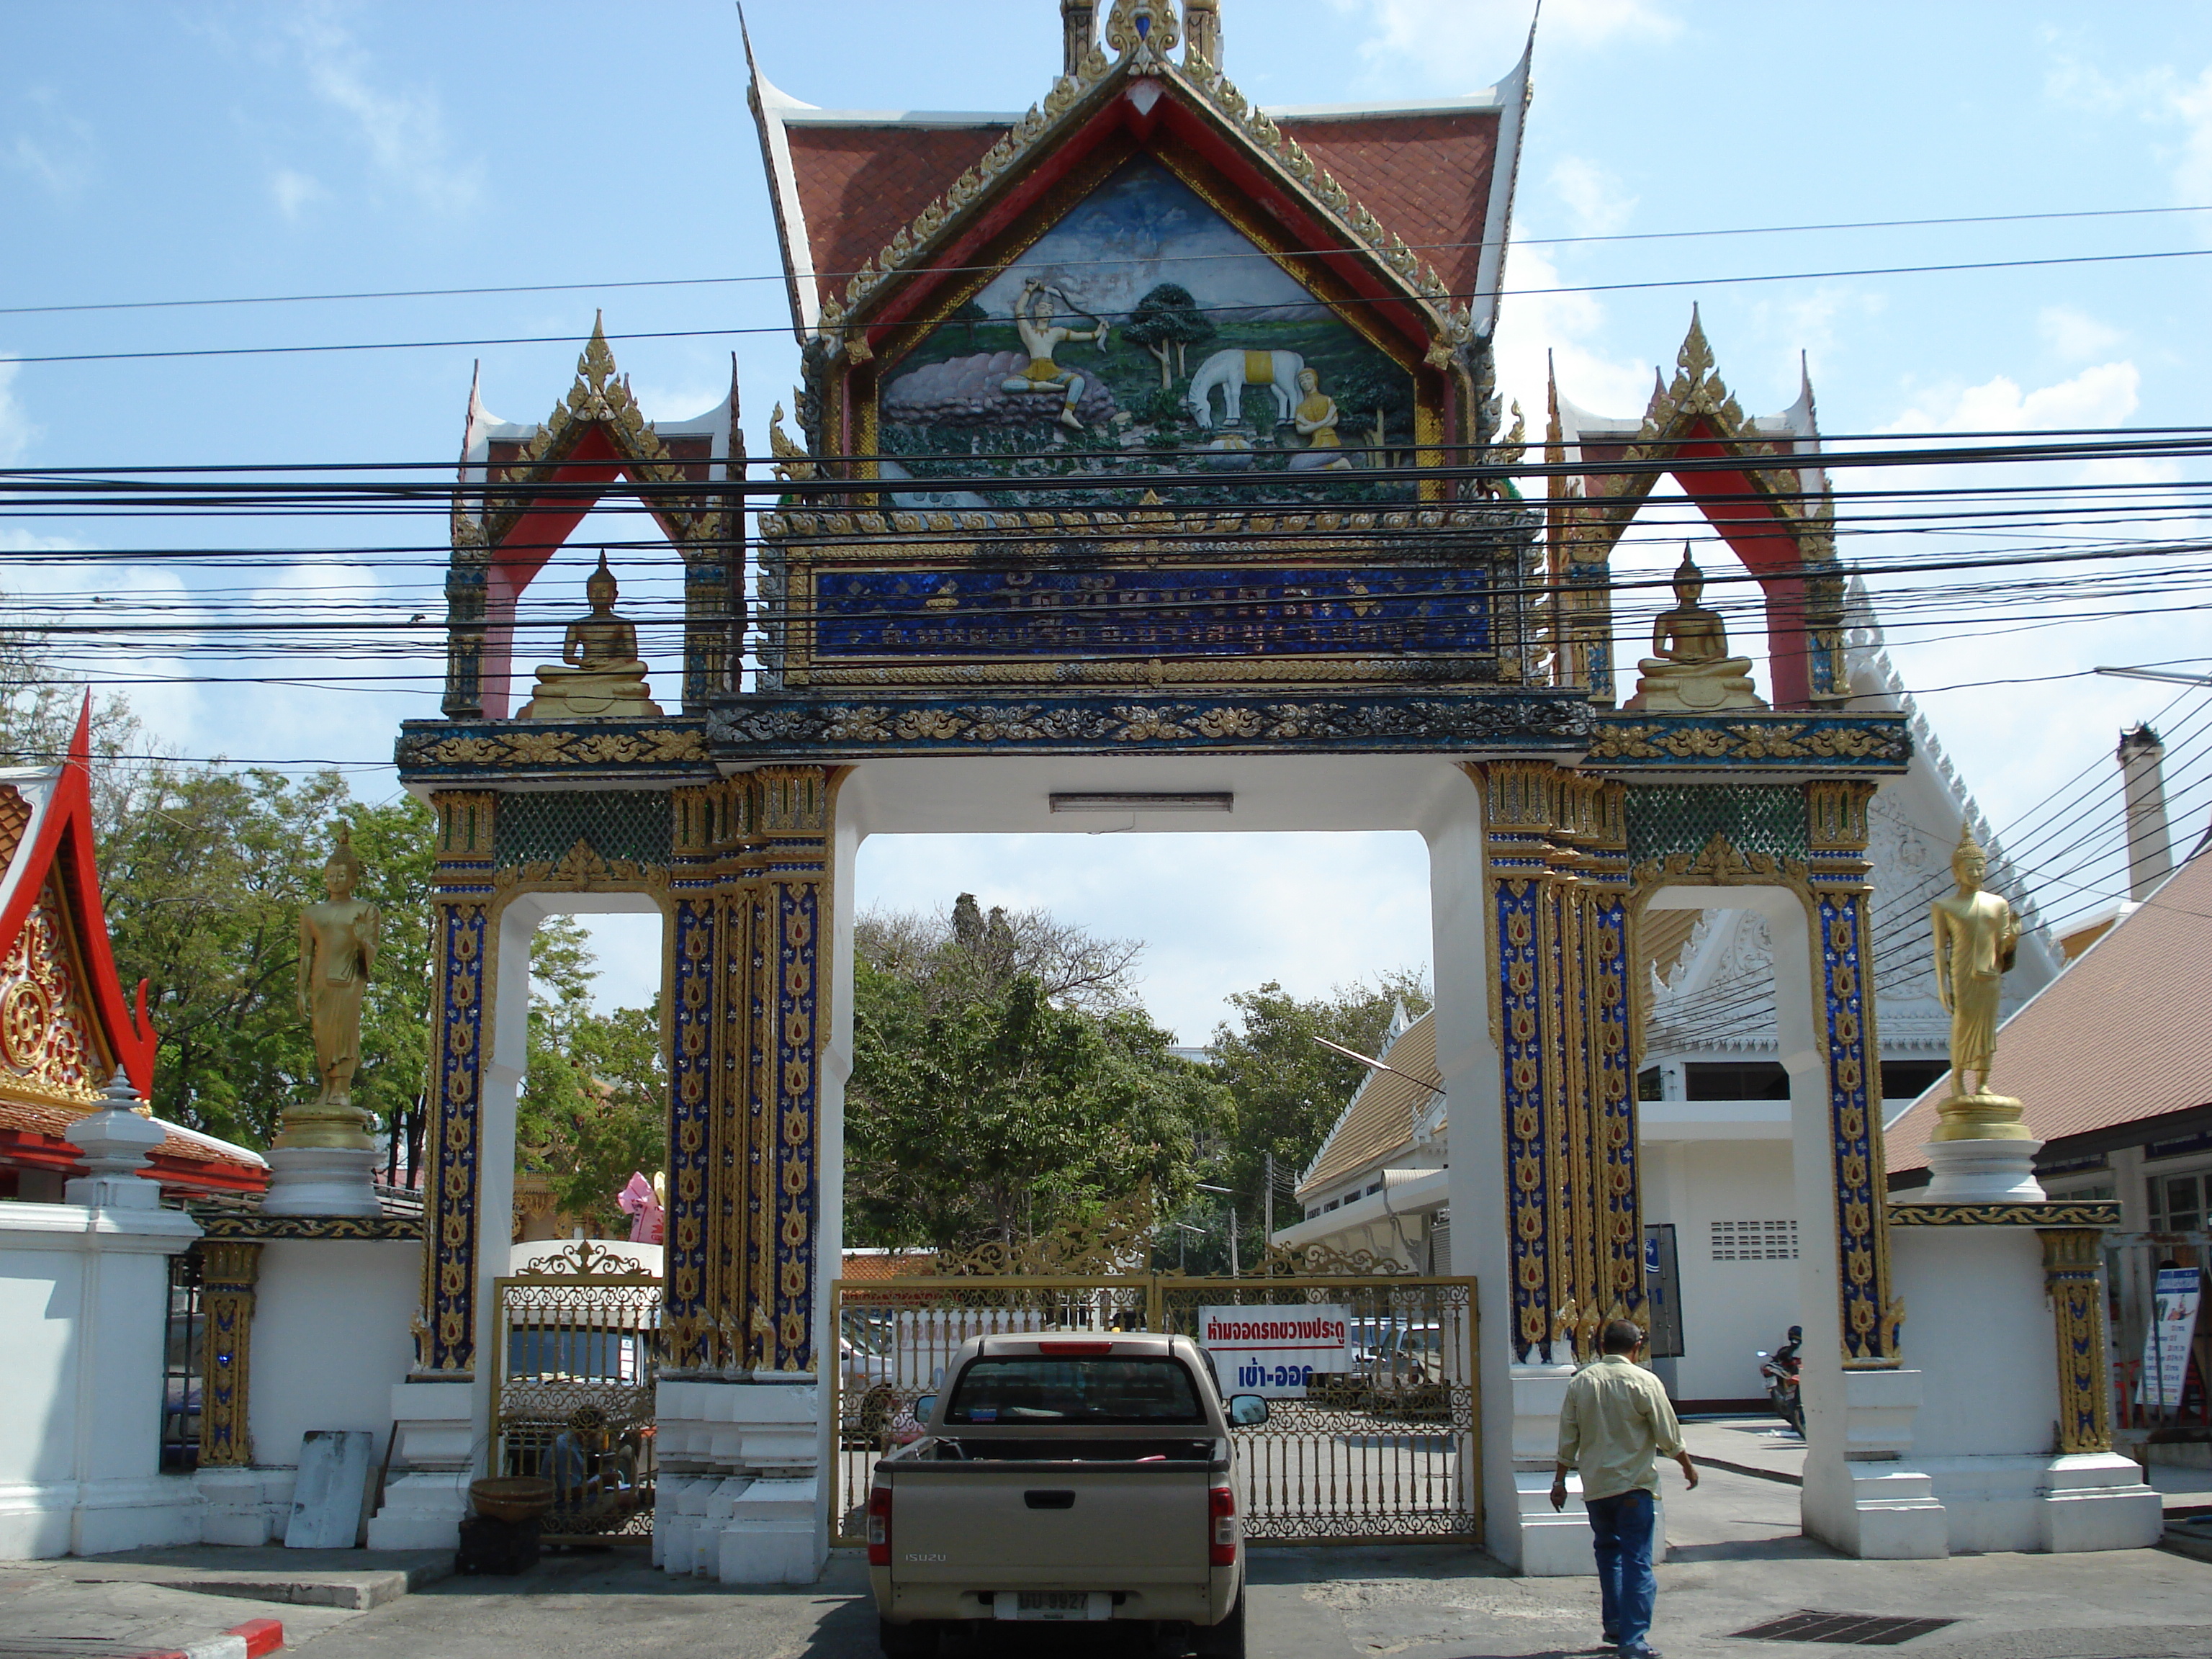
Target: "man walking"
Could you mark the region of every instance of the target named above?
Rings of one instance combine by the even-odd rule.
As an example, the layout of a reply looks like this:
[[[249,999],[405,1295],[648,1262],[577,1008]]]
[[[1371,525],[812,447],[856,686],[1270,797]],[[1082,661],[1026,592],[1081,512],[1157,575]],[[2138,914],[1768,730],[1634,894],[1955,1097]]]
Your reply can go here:
[[[1555,1510],[1565,1508],[1569,1471],[1580,1469],[1601,1585],[1603,1639],[1624,1659],[1658,1659],[1647,1640],[1657,1589],[1651,1557],[1658,1485],[1655,1457],[1662,1453],[1676,1459],[1691,1489],[1698,1484],[1698,1472],[1683,1446],[1676,1417],[1658,1378],[1633,1362],[1644,1340],[1644,1331],[1629,1321],[1607,1322],[1601,1334],[1601,1357],[1577,1372],[1568,1386],[1560,1419],[1555,1478],[1549,1497]]]

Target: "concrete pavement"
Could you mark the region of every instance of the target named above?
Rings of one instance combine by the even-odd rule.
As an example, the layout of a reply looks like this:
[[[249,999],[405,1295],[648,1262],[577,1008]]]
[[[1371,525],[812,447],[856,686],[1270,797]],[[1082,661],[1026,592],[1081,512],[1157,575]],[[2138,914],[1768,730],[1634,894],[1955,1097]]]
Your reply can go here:
[[[1929,1563],[1850,1561],[1798,1536],[1795,1486],[1713,1468],[1691,1494],[1671,1468],[1664,1470],[1671,1555],[1662,1567],[1656,1642],[1670,1655],[1788,1659],[1807,1647],[1735,1639],[1734,1633],[1802,1610],[1953,1619],[1960,1621],[1905,1644],[1904,1654],[1936,1659],[2198,1659],[2212,1649],[2212,1565],[2160,1550],[2076,1556],[1987,1555]],[[368,1611],[280,1606],[294,1642],[315,1659],[875,1659],[875,1623],[860,1560],[840,1551],[822,1584],[785,1590],[746,1590],[665,1577],[632,1554],[551,1556],[521,1579],[448,1579]],[[1474,1551],[1427,1547],[1254,1552],[1249,1619],[1254,1659],[1523,1659],[1589,1651],[1598,1635],[1595,1580],[1516,1580]],[[956,1643],[946,1653],[1055,1654],[1101,1645],[1060,1626]],[[185,1591],[109,1583],[105,1592]],[[74,1571],[94,1564],[71,1562],[36,1565]]]

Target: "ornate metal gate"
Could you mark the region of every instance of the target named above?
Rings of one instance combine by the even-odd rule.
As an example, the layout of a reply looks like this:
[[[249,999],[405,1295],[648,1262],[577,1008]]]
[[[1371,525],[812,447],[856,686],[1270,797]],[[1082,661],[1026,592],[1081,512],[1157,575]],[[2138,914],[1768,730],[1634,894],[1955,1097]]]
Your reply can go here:
[[[501,1331],[492,1395],[491,1474],[548,1479],[555,1487],[556,1503],[540,1527],[544,1542],[650,1541],[653,1506],[653,1417],[662,1295],[662,1279],[640,1270],[635,1261],[582,1242],[530,1261],[524,1273],[496,1280]]]
[[[838,1436],[836,1544],[863,1543],[863,1509],[878,1457],[919,1432],[912,1405],[941,1383],[945,1365],[972,1335],[1039,1330],[1153,1330],[1199,1337],[1200,1309],[1344,1305],[1352,1327],[1352,1368],[1313,1382],[1304,1398],[1276,1398],[1267,1425],[1238,1431],[1240,1506],[1249,1540],[1276,1545],[1481,1540],[1474,1280],[1464,1278],[1285,1273],[1233,1278],[1189,1278],[1170,1274],[920,1276],[836,1283],[833,1289],[840,1344],[832,1401]]]

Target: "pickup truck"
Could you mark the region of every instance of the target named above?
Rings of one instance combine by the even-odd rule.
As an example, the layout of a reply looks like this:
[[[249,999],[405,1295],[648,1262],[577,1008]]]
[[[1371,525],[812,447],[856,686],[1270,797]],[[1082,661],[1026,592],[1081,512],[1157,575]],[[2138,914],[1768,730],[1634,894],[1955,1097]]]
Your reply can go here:
[[[1182,1336],[1040,1333],[970,1338],[949,1364],[942,1392],[916,1402],[925,1434],[877,1464],[866,1513],[868,1567],[887,1659],[934,1653],[939,1635],[955,1620],[1129,1621],[1132,1634],[1218,1659],[1243,1659],[1245,1552],[1237,1511],[1231,1428],[1265,1422],[1267,1403],[1257,1395],[1220,1397],[1204,1352]]]

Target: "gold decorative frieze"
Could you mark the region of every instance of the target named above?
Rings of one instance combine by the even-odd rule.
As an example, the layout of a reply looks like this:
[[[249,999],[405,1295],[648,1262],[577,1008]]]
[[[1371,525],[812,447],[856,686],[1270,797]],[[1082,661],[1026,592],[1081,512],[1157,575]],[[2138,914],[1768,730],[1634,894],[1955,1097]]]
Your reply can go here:
[[[2100,1282],[2101,1262],[2101,1227],[2047,1227],[2040,1232],[2046,1284],[2054,1316],[2059,1401],[2057,1451],[2067,1455],[2111,1451],[2112,1446],[2104,1300]]]
[[[1902,719],[1836,722],[1783,717],[1753,719],[1740,716],[1719,720],[1688,716],[1638,721],[1602,720],[1589,753],[1592,763],[1642,761],[1714,762],[1722,763],[1858,761],[1901,768],[1910,758],[1910,734]]]
[[[705,762],[708,757],[703,726],[601,731],[575,730],[507,730],[435,738],[412,736],[403,739],[398,763],[404,768],[416,766],[501,769],[533,767],[639,765]]]
[[[201,1263],[204,1330],[199,1463],[203,1467],[246,1467],[254,1462],[249,1426],[251,1339],[261,1244],[258,1240],[204,1237],[194,1245]]]
[[[1891,1199],[1887,1207],[1891,1226],[1943,1227],[2005,1226],[2048,1228],[2118,1228],[2121,1222],[2120,1205],[2117,1200],[2059,1200],[2037,1203],[1990,1202],[1916,1203],[1908,1197]]]
[[[586,841],[580,838],[559,860],[534,860],[495,871],[492,884],[500,892],[637,890],[665,894],[672,878],[667,866],[603,857]]]

